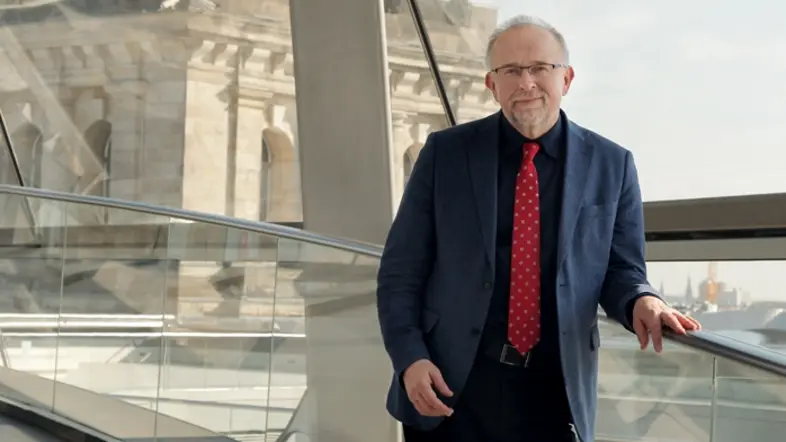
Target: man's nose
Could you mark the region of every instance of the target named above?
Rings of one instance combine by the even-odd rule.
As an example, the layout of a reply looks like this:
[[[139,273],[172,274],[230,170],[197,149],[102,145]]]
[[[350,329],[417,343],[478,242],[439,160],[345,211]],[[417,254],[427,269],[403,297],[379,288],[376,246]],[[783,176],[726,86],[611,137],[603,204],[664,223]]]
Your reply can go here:
[[[536,88],[536,83],[535,79],[529,72],[525,70],[519,78],[519,87],[524,90],[530,90]]]

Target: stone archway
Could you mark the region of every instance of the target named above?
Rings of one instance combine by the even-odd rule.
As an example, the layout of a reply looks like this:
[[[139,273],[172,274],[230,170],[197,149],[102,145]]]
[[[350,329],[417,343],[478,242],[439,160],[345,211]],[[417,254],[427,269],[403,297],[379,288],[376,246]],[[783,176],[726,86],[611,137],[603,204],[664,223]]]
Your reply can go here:
[[[107,121],[102,119],[93,122],[85,131],[84,136],[85,141],[91,152],[99,162],[100,168],[96,170],[85,171],[88,176],[82,177],[89,185],[85,193],[89,195],[102,196],[110,196],[111,170],[111,145],[112,125]]]
[[[403,177],[404,175],[403,183],[405,187],[410,176],[416,160],[423,146],[423,143],[416,143],[407,148],[404,154],[403,159]]]
[[[260,221],[278,222],[297,221],[299,214],[295,209],[299,206],[300,198],[298,183],[298,175],[299,171],[294,146],[288,135],[282,130],[276,127],[270,127],[263,130],[262,135],[262,145],[260,191]]]

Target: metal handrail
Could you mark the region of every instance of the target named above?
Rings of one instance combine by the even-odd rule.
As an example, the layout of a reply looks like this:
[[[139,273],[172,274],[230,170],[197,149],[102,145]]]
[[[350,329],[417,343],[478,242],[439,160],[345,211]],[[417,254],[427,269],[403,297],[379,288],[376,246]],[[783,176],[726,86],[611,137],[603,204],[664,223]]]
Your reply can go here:
[[[362,242],[323,235],[264,222],[244,220],[180,209],[157,206],[145,203],[119,200],[103,197],[83,195],[6,185],[0,185],[0,194],[8,194],[71,203],[92,205],[156,215],[233,228],[347,251],[374,258],[381,258],[383,247]],[[678,335],[667,330],[663,333],[665,338],[701,352],[724,358],[786,378],[786,355],[709,332],[702,331],[690,332],[686,335]],[[618,326],[619,324],[607,318],[600,318]]]
[[[328,236],[266,222],[246,220],[219,215],[161,206],[140,202],[115,199],[97,196],[75,194],[50,190],[0,184],[0,194],[4,194],[36,198],[69,203],[91,205],[114,209],[123,210],[214,225],[252,232],[295,241],[328,247],[371,257],[380,257],[382,250],[381,246],[349,239]]]
[[[763,347],[754,345],[715,333],[705,331],[689,332],[685,335],[680,335],[664,328],[663,334],[664,338],[694,350],[730,360],[744,365],[753,367],[778,376],[786,378],[786,355]],[[619,323],[608,317],[599,317],[602,322],[619,327]]]

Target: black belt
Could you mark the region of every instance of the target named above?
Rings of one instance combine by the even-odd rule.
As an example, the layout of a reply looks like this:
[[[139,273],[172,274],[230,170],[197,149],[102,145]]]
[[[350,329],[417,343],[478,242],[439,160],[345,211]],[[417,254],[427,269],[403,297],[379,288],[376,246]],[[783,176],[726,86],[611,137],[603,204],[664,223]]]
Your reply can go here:
[[[501,346],[488,346],[484,352],[486,356],[503,364],[516,367],[522,367],[526,368],[530,362],[532,352],[528,352],[523,354],[519,352],[516,348],[511,345],[506,343]]]

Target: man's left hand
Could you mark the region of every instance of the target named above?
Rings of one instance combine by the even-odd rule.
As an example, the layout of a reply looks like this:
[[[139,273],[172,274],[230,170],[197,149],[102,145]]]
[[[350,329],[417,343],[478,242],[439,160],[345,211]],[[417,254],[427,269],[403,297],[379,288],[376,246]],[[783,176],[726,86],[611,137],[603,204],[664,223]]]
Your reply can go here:
[[[642,350],[646,349],[648,345],[650,336],[652,337],[652,343],[655,350],[659,354],[662,350],[662,329],[664,325],[679,334],[684,334],[688,331],[698,330],[702,327],[696,319],[691,318],[668,306],[660,299],[654,296],[644,296],[635,301],[632,320],[634,330],[638,338]]]

